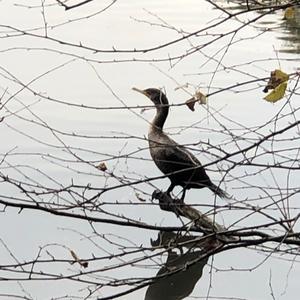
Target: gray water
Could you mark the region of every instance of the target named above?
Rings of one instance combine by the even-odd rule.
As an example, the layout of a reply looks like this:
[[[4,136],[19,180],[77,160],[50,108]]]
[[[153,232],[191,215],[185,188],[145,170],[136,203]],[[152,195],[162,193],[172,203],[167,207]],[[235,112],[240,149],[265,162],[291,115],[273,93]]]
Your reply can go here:
[[[73,184],[99,187],[117,185],[118,182],[92,167],[102,161],[117,175],[129,180],[137,180],[161,175],[150,159],[146,138],[149,123],[154,113],[153,109],[143,111],[136,106],[149,105],[149,100],[131,90],[133,86],[141,88],[154,87],[164,88],[172,105],[184,103],[198,87],[205,93],[211,93],[239,82],[270,76],[269,72],[279,67],[289,74],[296,71],[298,57],[294,53],[279,52],[287,49],[288,43],[277,38],[284,32],[269,31],[262,34],[265,24],[260,23],[247,27],[235,37],[234,42],[225,37],[200,51],[181,60],[170,62],[165,59],[169,56],[179,56],[210,39],[206,34],[148,53],[97,53],[32,36],[19,34],[14,37],[1,39],[0,58],[1,76],[0,87],[4,96],[1,102],[16,94],[6,105],[7,111],[1,111],[5,118],[0,125],[1,142],[0,154],[10,152],[0,172],[21,180],[34,180],[51,188]],[[174,28],[188,33],[209,25],[221,15],[205,2],[206,1],[118,1],[109,9],[91,18],[86,17],[104,7],[105,3],[96,1],[77,9],[66,11],[55,5],[45,6],[49,37],[99,49],[141,49],[158,46],[182,36]],[[94,224],[99,235],[94,244],[87,237],[93,232],[86,222],[52,216],[43,213],[6,208],[0,217],[1,233],[0,238],[21,262],[34,259],[42,246],[44,258],[48,249],[55,258],[70,259],[68,249],[73,249],[83,257],[99,256],[118,251],[118,247],[109,243],[102,234],[111,233],[108,238],[119,243],[118,235],[129,240],[121,243],[132,246],[150,246],[150,238],[155,238],[158,233],[103,224]],[[235,143],[227,143],[229,137],[211,115],[215,115],[220,123],[233,131],[252,126],[263,124],[281,110],[283,102],[271,104],[263,100],[263,81],[211,96],[207,108],[196,104],[196,111],[191,113],[185,105],[173,107],[165,129],[178,143],[191,144],[196,156],[202,151],[197,142],[209,140],[211,144],[223,144],[226,151],[236,151]],[[240,249],[222,253],[209,260],[202,277],[193,292],[193,297],[228,297],[232,299],[270,299],[270,281],[277,299],[297,299],[299,265],[256,252],[254,249]],[[154,225],[169,226],[182,225],[177,218],[149,203],[153,188],[165,189],[170,184],[166,178],[151,182],[115,190],[104,194],[101,200],[110,203],[103,207],[106,211]],[[0,24],[28,30],[31,34],[44,35],[45,29],[39,1],[0,1]],[[22,294],[22,286],[36,299],[49,299],[66,295],[87,295],[79,290],[82,284],[50,281],[45,286],[43,281],[5,282],[0,282],[0,293]],[[242,189],[242,184],[234,179],[243,175],[244,169],[235,169],[222,185],[235,199],[258,198],[259,189]],[[154,262],[148,262],[149,266],[138,265],[110,271],[100,275],[119,278],[153,276],[157,273]],[[211,204],[211,192],[204,190],[189,191],[186,198],[189,204]],[[242,212],[225,212],[217,216],[217,221],[227,226],[241,218]],[[59,273],[58,269],[71,274],[78,266],[59,264],[45,268],[48,272]],[[2,243],[0,247],[1,264],[16,263]],[[238,25],[237,20],[208,31],[212,33],[226,32]],[[254,177],[247,180],[257,185],[275,185],[271,178]],[[208,172],[215,182],[220,182],[223,173],[212,165]],[[24,196],[4,183],[1,193],[8,196]],[[145,293],[143,289],[119,299],[143,299]],[[255,216],[237,224],[242,227],[263,220]],[[279,13],[267,17],[274,26],[282,19]],[[90,269],[102,268],[112,262],[91,263]],[[109,288],[96,295],[106,296],[121,289]],[[16,31],[1,25],[1,37]],[[214,159],[207,154],[200,157],[203,165]],[[284,181],[287,174],[278,172],[275,176],[279,182]],[[21,88],[36,78],[28,87],[39,94]],[[210,58],[211,54],[222,61],[222,66]],[[189,82],[190,86],[185,90],[177,88]],[[58,99],[72,105],[59,103],[50,99]],[[287,113],[291,107],[285,107],[281,113]],[[219,169],[226,170],[226,164],[220,164]],[[54,202],[59,200],[50,197],[44,199]],[[137,200],[137,193],[147,202]],[[260,133],[266,133],[271,128],[267,127]],[[64,133],[52,132],[49,127]],[[293,177],[290,184],[298,184]],[[222,200],[218,199],[219,204],[227,204]],[[99,213],[99,217],[107,216]]]

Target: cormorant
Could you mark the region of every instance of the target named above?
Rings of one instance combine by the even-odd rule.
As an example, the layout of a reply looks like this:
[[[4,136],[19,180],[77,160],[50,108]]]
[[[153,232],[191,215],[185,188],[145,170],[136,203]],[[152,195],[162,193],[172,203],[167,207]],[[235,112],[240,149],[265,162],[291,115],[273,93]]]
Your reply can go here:
[[[162,173],[169,177],[171,183],[166,192],[169,195],[176,185],[182,186],[183,190],[181,201],[184,199],[186,190],[192,188],[202,188],[207,187],[217,195],[223,198],[228,198],[227,193],[217,186],[212,183],[205,170],[197,158],[184,147],[178,144],[163,132],[163,127],[169,112],[169,103],[167,97],[161,90],[154,88],[150,88],[142,90],[133,87],[133,90],[141,93],[149,98],[154,104],[156,108],[156,114],[149,128],[148,137],[150,152],[153,160]]]

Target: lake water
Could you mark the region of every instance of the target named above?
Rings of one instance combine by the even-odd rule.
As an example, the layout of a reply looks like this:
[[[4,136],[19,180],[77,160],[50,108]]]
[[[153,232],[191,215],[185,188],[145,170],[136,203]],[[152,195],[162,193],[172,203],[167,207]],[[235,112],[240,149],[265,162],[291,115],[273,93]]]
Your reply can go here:
[[[140,88],[155,87],[164,88],[172,106],[165,130],[179,143],[188,145],[205,165],[222,153],[210,145],[218,145],[228,153],[247,145],[259,136],[299,118],[297,98],[293,96],[288,104],[286,99],[273,104],[263,101],[265,82],[259,81],[215,93],[220,90],[242,82],[268,77],[271,71],[279,68],[288,73],[296,73],[299,61],[294,45],[287,37],[287,28],[282,25],[282,10],[245,27],[236,34],[226,34],[259,15],[252,13],[221,24],[224,15],[204,1],[117,1],[108,9],[98,14],[110,1],[94,1],[79,8],[66,11],[54,1],[15,1],[0,1],[0,65],[2,101],[6,105],[0,112],[4,119],[0,124],[1,173],[22,183],[28,189],[44,192],[46,187],[50,194],[25,196],[18,187],[1,181],[1,198],[6,199],[13,197],[46,202],[45,205],[77,205],[81,195],[91,197],[97,193],[97,188],[116,186],[161,175],[150,159],[146,135],[155,110],[140,108],[151,104],[146,98],[132,90],[134,86]],[[138,248],[142,245],[150,248],[150,238],[155,239],[158,232],[99,223],[92,226],[84,221],[52,216],[46,213],[2,207],[0,243],[1,266],[36,259],[39,254],[41,259],[72,259],[69,250],[73,249],[80,257],[89,258],[119,253],[126,247]],[[290,262],[279,256],[269,257],[268,249],[259,252],[254,248],[226,251],[210,259],[202,277],[191,295],[199,299],[209,296],[236,299],[269,299],[272,286],[275,299],[297,299],[299,266],[289,255]],[[137,262],[119,268],[83,276],[86,282],[68,281],[27,281],[25,275],[1,269],[0,277],[21,278],[20,283],[0,281],[0,294],[28,295],[34,299],[56,299],[60,296],[75,300],[75,294],[86,298],[88,281],[106,282],[111,278],[139,278],[155,275],[163,259],[156,257],[153,261]],[[105,204],[92,214],[98,217],[118,219],[117,215],[158,226],[180,226],[181,222],[174,216],[161,210],[149,201],[154,188],[166,189],[169,183],[168,178],[114,189],[103,194],[97,201]],[[278,186],[286,186],[287,172],[282,170],[257,174],[253,167],[244,179],[248,167],[239,167],[228,173],[221,185],[238,200],[250,199],[251,203],[261,205],[259,197],[266,197],[263,186],[273,190]],[[238,227],[263,223],[265,219],[257,215],[244,219],[245,211],[225,211],[217,214],[217,221],[227,226],[236,222]],[[78,265],[64,262],[48,263],[37,264],[35,271],[50,274],[73,274],[82,271]],[[204,211],[210,209],[212,196],[208,189],[187,191],[186,201]],[[197,89],[211,95],[207,106],[196,105],[194,113],[183,104]],[[154,252],[147,251],[136,256],[91,262],[88,271],[100,269]],[[220,181],[230,164],[222,162],[208,167],[209,175],[216,183]],[[299,144],[294,131],[286,136],[290,148],[295,147],[286,155],[295,156]],[[109,287],[95,292],[95,296],[102,297],[122,291],[122,287]],[[142,289],[119,299],[143,299],[146,289]],[[166,46],[166,44],[207,26],[207,29],[187,39]],[[94,168],[102,161],[115,178]],[[73,194],[68,192],[54,193],[54,189],[64,189],[73,184]],[[113,53],[112,49],[123,50],[137,49],[137,53]],[[290,176],[289,186],[298,186],[297,178]],[[283,150],[287,142],[283,141],[275,146]],[[45,33],[45,19],[47,24],[47,34],[51,39],[42,37]],[[218,205],[226,205],[225,200],[217,199]],[[140,49],[159,48],[143,53]],[[270,120],[277,115],[282,116],[275,122]],[[291,202],[295,208],[299,207],[293,198]],[[266,163],[266,156],[262,156],[261,163]],[[96,190],[83,189],[88,185]],[[41,3],[45,4],[43,17]],[[279,212],[274,211],[273,215],[278,218]],[[199,51],[190,54],[198,46]],[[137,194],[146,201],[138,200]],[[287,115],[295,109],[294,115]]]

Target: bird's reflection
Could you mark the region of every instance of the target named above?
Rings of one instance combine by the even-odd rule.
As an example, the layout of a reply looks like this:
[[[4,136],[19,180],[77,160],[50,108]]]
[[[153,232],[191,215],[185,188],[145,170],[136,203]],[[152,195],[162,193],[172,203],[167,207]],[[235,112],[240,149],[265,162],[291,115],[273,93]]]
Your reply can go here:
[[[153,284],[149,286],[146,292],[145,300],[177,300],[185,298],[191,294],[196,284],[202,276],[204,267],[208,261],[207,250],[212,248],[213,243],[202,240],[198,237],[190,236],[179,236],[174,233],[168,232],[159,233],[157,241],[151,241],[152,246],[164,246],[170,248],[166,262],[160,269],[156,275],[157,280]]]

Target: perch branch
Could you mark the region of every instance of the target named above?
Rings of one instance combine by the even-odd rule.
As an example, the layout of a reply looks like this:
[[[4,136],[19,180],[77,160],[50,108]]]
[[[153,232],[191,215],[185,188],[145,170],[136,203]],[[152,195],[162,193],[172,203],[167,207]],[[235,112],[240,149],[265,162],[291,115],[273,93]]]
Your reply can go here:
[[[158,190],[155,190],[152,195],[152,199],[156,199],[159,200],[159,204],[161,209],[167,211],[175,213],[177,216],[181,216],[191,220],[196,228],[201,230],[205,234],[213,234],[222,241],[230,241],[237,240],[236,237],[229,237],[225,234],[227,230],[225,227],[219,224],[212,220],[204,214],[196,209],[184,203],[174,199],[167,194]]]

